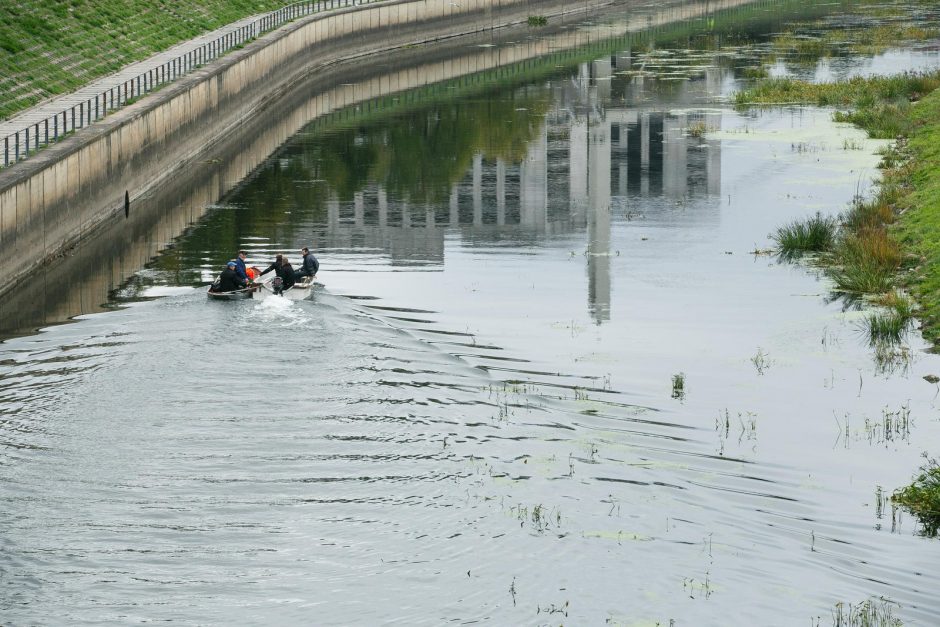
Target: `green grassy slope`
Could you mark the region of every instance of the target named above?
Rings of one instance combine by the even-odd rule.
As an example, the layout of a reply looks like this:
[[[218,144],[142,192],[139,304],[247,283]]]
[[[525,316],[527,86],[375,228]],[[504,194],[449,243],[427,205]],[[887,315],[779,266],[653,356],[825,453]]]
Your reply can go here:
[[[175,44],[244,17],[278,8],[289,3],[285,0],[3,0],[0,4],[0,119],[4,119],[52,96],[70,92],[95,79],[113,72],[129,63],[146,58]]]
[[[914,107],[912,118],[916,128],[910,135],[909,148],[912,154],[912,170],[908,184],[909,195],[904,202],[906,209],[899,219],[898,234],[905,249],[918,257],[920,262],[906,279],[906,284],[922,308],[923,330],[925,337],[936,345],[940,343],[940,89],[926,97]]]

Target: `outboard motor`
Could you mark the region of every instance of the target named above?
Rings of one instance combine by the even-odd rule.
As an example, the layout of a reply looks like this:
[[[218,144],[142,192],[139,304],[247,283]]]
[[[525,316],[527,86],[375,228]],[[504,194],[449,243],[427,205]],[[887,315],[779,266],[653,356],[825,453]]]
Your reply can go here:
[[[279,295],[283,295],[283,279],[280,277],[276,277],[271,281],[271,286],[274,294]]]

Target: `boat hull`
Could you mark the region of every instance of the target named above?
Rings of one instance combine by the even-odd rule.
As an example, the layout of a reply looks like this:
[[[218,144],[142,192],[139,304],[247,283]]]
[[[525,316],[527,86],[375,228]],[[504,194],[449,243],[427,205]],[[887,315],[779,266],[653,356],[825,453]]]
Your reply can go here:
[[[207,297],[211,300],[227,301],[232,300],[243,300],[253,298],[254,292],[259,288],[253,287],[240,290],[225,292],[214,292],[207,289]]]

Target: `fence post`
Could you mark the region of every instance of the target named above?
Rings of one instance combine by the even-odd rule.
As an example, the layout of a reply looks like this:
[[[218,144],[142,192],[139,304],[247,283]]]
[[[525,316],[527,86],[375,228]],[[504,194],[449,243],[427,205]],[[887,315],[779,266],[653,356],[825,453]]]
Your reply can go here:
[[[29,132],[29,128],[28,126],[25,130],[25,143],[24,158],[28,157],[29,151],[30,137]]]
[[[56,142],[58,139],[58,115],[55,115],[53,119],[54,139]]]
[[[7,166],[9,165],[9,136],[4,138],[4,165]]]
[[[18,132],[16,133],[15,134],[15,158],[14,162],[18,162],[19,160],[19,132]]]
[[[49,120],[47,117],[44,121],[45,133],[45,144],[48,145],[49,143]]]

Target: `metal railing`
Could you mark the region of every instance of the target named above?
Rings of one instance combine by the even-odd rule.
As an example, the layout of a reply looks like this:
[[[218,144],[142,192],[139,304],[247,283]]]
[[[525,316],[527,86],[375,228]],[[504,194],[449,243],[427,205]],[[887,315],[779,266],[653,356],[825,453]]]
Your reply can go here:
[[[4,137],[2,143],[3,156],[2,167],[6,167],[22,160],[64,137],[101,119],[111,112],[134,101],[144,95],[203,66],[245,43],[296,19],[324,11],[363,4],[370,4],[382,0],[317,0],[292,3],[259,18],[139,75],[42,120]]]

